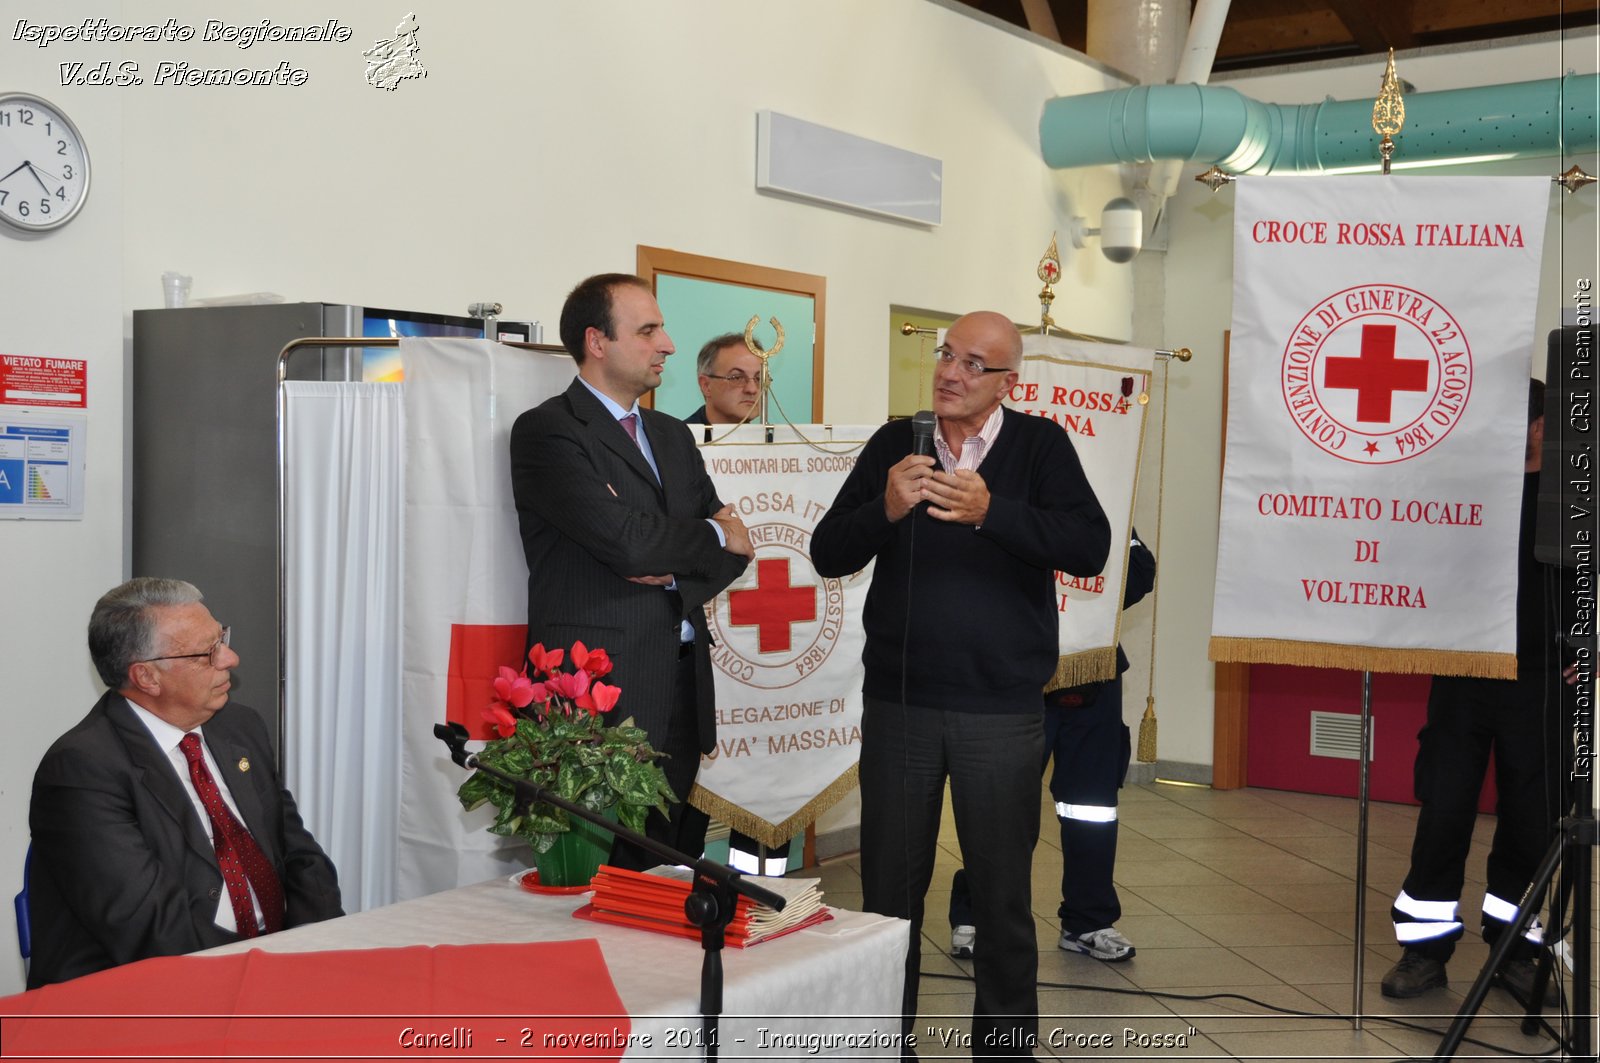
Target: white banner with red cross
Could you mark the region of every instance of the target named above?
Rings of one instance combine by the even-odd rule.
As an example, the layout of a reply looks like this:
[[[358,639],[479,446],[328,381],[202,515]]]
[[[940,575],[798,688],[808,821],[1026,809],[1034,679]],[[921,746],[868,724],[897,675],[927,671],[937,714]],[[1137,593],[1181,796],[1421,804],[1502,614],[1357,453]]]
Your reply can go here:
[[[810,562],[810,536],[853,467],[860,447],[878,426],[748,426],[716,431],[701,452],[720,499],[734,507],[748,528],[756,556],[745,572],[708,607],[716,679],[718,744],[703,760],[691,799],[696,806],[770,847],[786,843],[854,787],[860,742],[864,633],[860,620],[873,566],[841,579],[820,578]]]
[[[446,719],[464,724],[475,740],[491,737],[482,713],[492,697],[491,682],[500,666],[521,668],[527,619],[527,578],[510,478],[509,440],[512,424],[523,411],[566,389],[577,370],[566,355],[512,348],[485,341],[457,339],[405,339],[399,347],[405,376],[406,458],[404,521],[402,736],[397,884],[398,900],[421,896],[525,869],[532,861],[524,843],[488,834],[493,808],[464,812],[455,792],[469,774],[451,763],[446,747],[432,735],[434,726]]]
[[[1224,474],[1211,647],[1211,659],[1505,678],[1514,676],[1517,551],[1529,376],[1549,183],[1545,178],[1349,177],[1239,180],[1235,221],[1234,296]]]
[[[1005,404],[1020,412],[1049,418],[1066,430],[1112,529],[1112,549],[1103,572],[1087,578],[1056,573],[1056,595],[1059,612],[1060,659],[1047,690],[1115,677],[1128,548],[1155,353],[1151,349],[1033,334],[1024,337],[1022,368]]]

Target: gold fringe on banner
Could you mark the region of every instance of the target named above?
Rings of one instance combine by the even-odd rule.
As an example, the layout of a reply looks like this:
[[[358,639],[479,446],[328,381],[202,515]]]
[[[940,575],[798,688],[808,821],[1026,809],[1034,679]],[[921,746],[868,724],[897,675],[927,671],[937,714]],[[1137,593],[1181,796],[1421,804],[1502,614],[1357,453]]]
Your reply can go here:
[[[780,823],[773,824],[697,784],[692,788],[689,798],[691,804],[736,830],[771,848],[786,844],[857,786],[858,765],[852,764],[847,770],[801,808]]]
[[[1215,662],[1278,664],[1377,672],[1463,676],[1478,678],[1516,679],[1516,659],[1514,654],[1506,654],[1421,648],[1387,648],[1292,640],[1212,636],[1209,645],[1209,658]]]
[[[1116,646],[1112,646],[1091,649],[1060,657],[1054,674],[1045,687],[1043,693],[1049,693],[1056,690],[1114,678],[1116,674]]]

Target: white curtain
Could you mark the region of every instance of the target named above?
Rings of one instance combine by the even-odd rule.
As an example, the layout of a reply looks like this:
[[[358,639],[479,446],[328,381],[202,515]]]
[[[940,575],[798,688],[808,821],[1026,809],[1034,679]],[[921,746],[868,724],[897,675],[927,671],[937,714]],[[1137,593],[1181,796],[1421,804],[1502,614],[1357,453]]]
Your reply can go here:
[[[336,864],[347,912],[372,908],[394,901],[401,745],[401,628],[405,421],[402,384],[286,382],[285,507],[286,622],[285,775],[306,825]]]

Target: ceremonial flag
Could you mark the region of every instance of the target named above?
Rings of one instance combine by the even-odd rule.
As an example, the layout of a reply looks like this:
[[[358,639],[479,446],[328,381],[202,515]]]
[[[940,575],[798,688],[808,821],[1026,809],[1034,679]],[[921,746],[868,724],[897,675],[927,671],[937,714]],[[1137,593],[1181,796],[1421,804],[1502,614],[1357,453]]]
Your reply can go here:
[[[1103,572],[1089,578],[1056,573],[1060,652],[1057,670],[1046,689],[1056,689],[1114,677],[1122,611],[1122,598],[1146,414],[1154,354],[1153,349],[1073,340],[1058,336],[1025,335],[1020,378],[1005,403],[1021,413],[1047,417],[1066,429],[1113,531],[1112,549]]]
[[[701,451],[720,498],[734,507],[749,530],[756,557],[741,576],[707,607],[716,677],[717,749],[703,759],[691,803],[769,847],[785,844],[855,786],[860,742],[864,633],[860,620],[873,567],[840,579],[818,577],[810,559],[810,539],[817,522],[828,509],[874,427],[751,426],[719,430]]]
[[[577,369],[564,355],[513,348],[487,341],[456,339],[403,339],[399,348],[405,374],[407,446],[404,540],[402,759],[397,899],[420,896],[524,869],[530,861],[525,845],[486,833],[493,808],[464,812],[455,792],[469,774],[451,763],[446,747],[433,736],[433,727],[447,718],[478,728],[497,666],[520,667],[527,620],[527,578],[511,485],[508,436],[521,412],[566,389]]]
[[[1237,186],[1233,333],[1211,658],[1217,660],[1508,678],[1514,676],[1518,538],[1530,359],[1549,186],[1547,178],[1347,177],[1242,179]]]

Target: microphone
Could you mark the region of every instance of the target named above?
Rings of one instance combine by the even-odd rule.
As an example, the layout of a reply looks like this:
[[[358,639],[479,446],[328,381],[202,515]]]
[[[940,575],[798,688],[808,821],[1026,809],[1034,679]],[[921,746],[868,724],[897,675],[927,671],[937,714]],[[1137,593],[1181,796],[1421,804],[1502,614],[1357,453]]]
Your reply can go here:
[[[919,410],[912,416],[912,431],[913,441],[912,454],[934,456],[933,434],[935,425],[935,414],[930,410]]]

